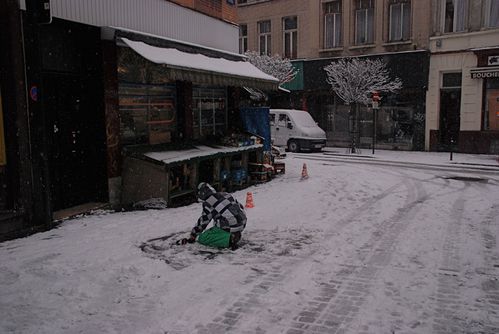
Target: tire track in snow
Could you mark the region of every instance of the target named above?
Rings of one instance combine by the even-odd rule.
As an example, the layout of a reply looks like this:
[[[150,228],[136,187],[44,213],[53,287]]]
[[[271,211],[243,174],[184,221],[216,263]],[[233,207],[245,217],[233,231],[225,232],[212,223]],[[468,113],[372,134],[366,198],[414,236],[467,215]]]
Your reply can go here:
[[[455,201],[452,206],[450,218],[445,233],[441,263],[437,273],[437,285],[435,294],[430,298],[433,307],[432,328],[434,333],[438,334],[465,333],[465,324],[463,320],[459,315],[462,304],[461,298],[460,287],[462,285],[461,270],[461,262],[458,245],[460,241],[463,217],[463,211],[465,204],[464,194],[469,187],[469,183],[465,182],[465,188],[458,192],[459,196]]]
[[[365,243],[367,251],[363,257],[365,265],[360,267],[352,266],[345,266],[335,273],[333,278],[328,280],[321,275],[316,276],[316,280],[320,286],[317,295],[308,301],[308,305],[295,315],[290,324],[284,325],[282,329],[288,334],[321,333],[346,333],[351,323],[356,317],[375,283],[376,275],[389,265],[394,247],[403,231],[409,226],[400,222],[411,222],[419,210],[421,205],[428,197],[422,186],[418,183],[406,180],[404,184],[407,190],[407,195],[404,205],[395,212],[390,219],[385,220],[372,234],[369,240]],[[348,222],[344,221],[342,226],[346,226]],[[369,332],[367,327],[365,333]]]
[[[495,204],[491,208],[486,216],[480,225],[481,229],[481,235],[483,243],[483,251],[486,268],[481,273],[482,282],[481,287],[484,298],[476,301],[478,308],[485,311],[482,321],[482,333],[487,334],[492,334],[499,333],[499,281],[497,273],[499,272],[499,252],[497,239],[496,235],[499,230],[499,224],[497,218],[499,215],[499,205]]]
[[[466,295],[466,283],[467,279],[462,260],[460,254],[461,244],[467,236],[463,235],[464,229],[464,224],[467,220],[463,214],[467,204],[466,196],[473,187],[479,193],[483,190],[475,184],[465,180],[463,190],[459,191],[459,196],[452,205],[451,213],[444,240],[441,264],[437,273],[437,285],[435,294],[431,299],[434,313],[432,329],[435,334],[499,334],[499,282],[497,276],[494,276],[494,266],[499,267],[499,255],[497,248],[496,235],[489,229],[491,223],[496,225],[495,231],[497,231],[497,218],[499,214],[499,205],[492,206],[484,220],[479,223],[481,233],[483,248],[482,252],[486,268],[485,272],[476,269],[476,273],[481,281],[482,298],[470,301]],[[466,315],[477,312],[481,315],[477,319]]]

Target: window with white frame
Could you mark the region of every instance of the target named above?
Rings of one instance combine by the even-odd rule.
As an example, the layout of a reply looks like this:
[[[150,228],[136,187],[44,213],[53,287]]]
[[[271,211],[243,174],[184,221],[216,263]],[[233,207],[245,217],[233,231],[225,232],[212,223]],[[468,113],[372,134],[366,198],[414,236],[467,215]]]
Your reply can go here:
[[[454,32],[461,32],[466,30],[468,9],[468,0],[443,0],[443,30],[445,33]]]
[[[389,7],[389,41],[393,42],[400,41],[406,41],[410,39],[410,33],[411,11],[411,2],[408,0],[391,0]]]
[[[485,22],[485,27],[490,28],[499,27],[499,0],[486,0]]]
[[[248,36],[247,32],[248,32],[246,24],[241,24],[239,27],[239,52],[240,54],[244,54],[248,49]]]
[[[375,0],[356,0],[355,3],[356,7],[355,12],[355,44],[358,45],[368,44],[372,44],[374,40],[374,4]]]
[[[297,58],[297,47],[298,29],[297,18],[298,17],[295,16],[283,18],[283,25],[284,57],[286,58],[293,59]]]
[[[267,21],[262,21],[258,22],[259,40],[259,49],[260,55],[271,55],[271,21],[269,20],[265,20]]]
[[[324,49],[335,48],[341,46],[342,41],[341,36],[341,26],[342,22],[341,5],[341,0],[324,3]]]

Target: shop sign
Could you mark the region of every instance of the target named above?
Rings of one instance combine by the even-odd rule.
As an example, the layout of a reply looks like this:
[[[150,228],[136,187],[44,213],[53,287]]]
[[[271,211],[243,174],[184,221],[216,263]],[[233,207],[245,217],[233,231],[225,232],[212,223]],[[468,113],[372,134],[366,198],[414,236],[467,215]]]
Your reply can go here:
[[[499,68],[495,67],[488,70],[483,68],[479,70],[478,69],[474,70],[472,69],[470,74],[472,79],[476,79],[493,78],[499,78]]]
[[[490,66],[499,65],[499,56],[497,55],[493,56],[489,56],[488,59],[488,65]]]

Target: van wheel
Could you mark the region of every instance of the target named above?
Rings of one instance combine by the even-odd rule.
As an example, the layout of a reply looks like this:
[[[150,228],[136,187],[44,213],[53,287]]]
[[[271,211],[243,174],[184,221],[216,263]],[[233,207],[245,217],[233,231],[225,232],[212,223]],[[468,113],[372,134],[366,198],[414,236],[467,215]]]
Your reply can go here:
[[[291,139],[288,143],[288,151],[293,152],[299,152],[300,148],[298,143],[296,141],[292,140]]]

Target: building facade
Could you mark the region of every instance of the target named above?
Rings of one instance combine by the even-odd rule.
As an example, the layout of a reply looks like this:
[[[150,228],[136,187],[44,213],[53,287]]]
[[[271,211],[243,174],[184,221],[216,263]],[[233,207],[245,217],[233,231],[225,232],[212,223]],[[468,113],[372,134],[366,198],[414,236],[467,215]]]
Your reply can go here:
[[[129,157],[152,151],[170,151],[226,136],[235,123],[239,111],[238,92],[244,86],[266,89],[276,89],[278,80],[261,72],[238,55],[238,28],[234,23],[237,8],[230,1],[212,0],[174,1],[152,0],[94,0],[82,2],[77,0],[7,0],[0,8],[0,40],[7,47],[0,57],[0,240],[52,227],[55,220],[102,205],[122,206],[124,162]],[[161,180],[146,179],[150,187],[161,185],[161,193],[168,199],[174,190],[178,195],[193,194],[196,181],[217,181],[222,162],[231,167],[230,158],[235,157],[247,164],[251,152],[260,150],[251,147],[240,153],[230,150],[202,152],[205,158],[202,163],[178,164],[171,168],[161,161]],[[129,185],[144,174],[140,169],[129,170]]]
[[[353,130],[350,108],[331,92],[323,68],[330,63],[346,57],[383,58],[392,76],[402,79],[403,87],[397,94],[386,94],[382,96],[381,105],[376,117],[377,147],[382,148],[417,150],[424,149],[425,106],[429,64],[429,39],[431,31],[431,0],[412,1],[408,0],[326,0],[322,1],[308,0],[238,0],[238,15],[240,27],[239,52],[250,50],[266,54],[277,54],[291,59],[299,72],[297,78],[285,87],[291,90],[291,94],[276,96],[272,99],[272,107],[290,107],[308,110],[327,133],[329,145],[346,146],[350,144]],[[360,111],[360,142],[365,148],[372,144],[373,113],[368,106],[361,106]]]
[[[432,1],[432,31],[429,47],[431,52],[429,81],[427,98],[426,139],[425,148],[431,150],[445,150],[454,149],[461,152],[480,153],[499,153],[499,0],[465,0],[443,1]]]

